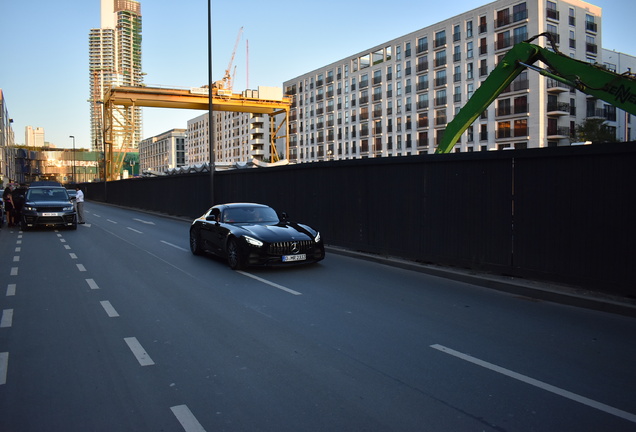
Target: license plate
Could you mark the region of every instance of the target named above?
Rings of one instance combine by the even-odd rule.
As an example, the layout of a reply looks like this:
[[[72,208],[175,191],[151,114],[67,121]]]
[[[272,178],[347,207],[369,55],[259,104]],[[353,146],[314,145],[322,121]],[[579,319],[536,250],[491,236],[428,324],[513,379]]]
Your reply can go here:
[[[59,214],[55,213],[44,213],[41,215],[46,216],[56,216]]]
[[[299,254],[295,255],[292,255],[282,256],[282,261],[285,262],[301,261],[306,260],[306,254]]]

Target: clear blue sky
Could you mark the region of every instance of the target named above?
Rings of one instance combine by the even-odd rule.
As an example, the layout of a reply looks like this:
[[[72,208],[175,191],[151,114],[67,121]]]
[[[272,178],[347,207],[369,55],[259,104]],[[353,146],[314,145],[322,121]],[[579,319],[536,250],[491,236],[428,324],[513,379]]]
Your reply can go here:
[[[281,86],[284,81],[387,41],[489,3],[485,0],[460,0],[444,2],[413,0],[349,2],[345,1],[300,2],[295,0],[254,1],[247,0],[237,3],[212,0],[213,22],[213,78],[220,79],[229,62],[239,29],[245,27],[234,62],[237,67],[234,91],[246,89],[246,39],[249,44],[249,87],[266,86]],[[71,135],[76,136],[76,148],[90,148],[88,45],[89,30],[100,26],[99,0],[33,0],[3,2],[0,15],[0,39],[4,46],[0,58],[0,87],[4,92],[18,145],[24,142],[25,126],[42,127],[45,131],[45,140],[59,147],[72,147]],[[142,62],[146,85],[196,87],[207,83],[207,0],[141,0],[143,23]],[[603,47],[636,56],[636,49],[633,45],[633,23],[636,16],[636,0],[596,0],[588,2],[603,8]],[[203,113],[195,111],[144,108],[144,138],[175,128],[185,128],[187,120]]]

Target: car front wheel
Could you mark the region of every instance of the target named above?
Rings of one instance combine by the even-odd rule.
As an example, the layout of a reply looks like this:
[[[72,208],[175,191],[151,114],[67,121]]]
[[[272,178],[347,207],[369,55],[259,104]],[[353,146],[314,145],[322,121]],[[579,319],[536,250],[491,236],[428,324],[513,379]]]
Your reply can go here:
[[[245,260],[239,243],[236,238],[232,238],[228,241],[227,250],[227,259],[229,267],[234,270],[239,270],[245,268]]]
[[[191,252],[195,255],[201,255],[203,252],[200,239],[199,232],[197,229],[194,229],[190,230],[190,246]]]

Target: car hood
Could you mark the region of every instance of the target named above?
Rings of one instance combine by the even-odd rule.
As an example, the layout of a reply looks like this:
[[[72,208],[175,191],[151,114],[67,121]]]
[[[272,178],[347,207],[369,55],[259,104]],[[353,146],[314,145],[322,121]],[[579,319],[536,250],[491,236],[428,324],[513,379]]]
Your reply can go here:
[[[275,242],[299,240],[313,240],[316,234],[315,232],[307,227],[296,224],[278,224],[276,225],[242,225],[238,227],[243,235],[247,235],[266,242]]]

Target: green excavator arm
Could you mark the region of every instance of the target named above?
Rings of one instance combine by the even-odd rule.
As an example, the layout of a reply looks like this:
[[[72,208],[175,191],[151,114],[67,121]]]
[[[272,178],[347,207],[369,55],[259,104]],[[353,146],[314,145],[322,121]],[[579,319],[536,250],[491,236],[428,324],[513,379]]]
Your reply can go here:
[[[539,36],[551,36],[545,33],[513,46],[454,118],[447,126],[436,153],[449,153],[462,134],[522,71],[529,68],[613,105],[631,114],[636,115],[636,78],[630,74],[617,74],[599,66],[571,58],[561,53],[552,45],[554,51],[529,43]],[[541,69],[532,65],[538,61],[544,62],[548,69]]]

